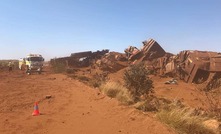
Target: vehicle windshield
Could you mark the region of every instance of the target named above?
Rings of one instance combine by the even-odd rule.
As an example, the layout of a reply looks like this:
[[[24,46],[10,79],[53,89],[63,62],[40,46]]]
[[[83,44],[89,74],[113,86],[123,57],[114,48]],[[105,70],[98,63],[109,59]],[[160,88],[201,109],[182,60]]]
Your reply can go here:
[[[28,61],[43,61],[43,58],[41,57],[30,57],[29,56]]]

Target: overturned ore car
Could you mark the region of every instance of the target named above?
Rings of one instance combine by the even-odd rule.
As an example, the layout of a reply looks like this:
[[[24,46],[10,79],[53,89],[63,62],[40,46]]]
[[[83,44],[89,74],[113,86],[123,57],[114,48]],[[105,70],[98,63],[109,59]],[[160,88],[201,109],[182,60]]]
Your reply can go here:
[[[102,57],[103,58],[97,60],[96,63],[96,64],[101,70],[110,72],[114,73],[112,72],[116,72],[128,66],[127,62],[124,61],[127,61],[124,55],[120,53],[116,52],[111,52],[109,53],[108,53]]]
[[[175,62],[174,67],[177,71],[177,73],[180,77],[182,79],[186,82],[191,83],[201,83],[206,81],[210,81],[215,75],[219,75],[221,72],[221,53],[206,51],[198,51],[184,50],[186,51],[181,51],[176,57],[173,62]]]
[[[93,62],[95,62],[96,59],[99,59],[107,53],[109,53],[109,50],[107,49],[103,49],[105,50],[99,51],[99,50],[95,52],[89,51],[73,53],[72,52],[71,56],[67,57],[56,58],[51,60],[51,64],[57,64],[55,63],[63,64],[67,67],[86,67],[90,66]]]
[[[162,47],[154,40],[152,39],[148,39],[150,40],[142,41],[143,45],[141,49],[142,50],[137,49],[136,47],[130,46],[126,49],[125,48],[125,52],[129,61],[140,60],[138,61],[151,60],[161,57],[163,57],[166,53]]]
[[[146,65],[155,72],[160,75],[169,75],[174,77],[178,77],[188,83],[202,83],[206,81],[209,82],[214,78],[216,78],[221,77],[221,53],[216,52],[204,51],[200,51],[194,50],[196,51],[189,50],[181,51],[179,54],[175,55],[165,52],[165,51],[155,40],[151,39],[147,40],[142,42],[143,46],[140,50],[138,49],[130,49],[133,48],[137,48],[135,47],[131,47],[131,46],[127,49],[125,49],[125,52],[129,61],[130,61],[134,64],[141,62],[145,62]]]
[[[165,56],[166,52],[165,51],[155,40],[151,39],[147,41],[143,41],[142,43],[143,43],[142,53],[143,51],[143,57],[144,55],[143,59],[147,59],[150,60],[158,58]]]
[[[151,70],[157,75],[164,76],[168,76],[177,77],[183,80],[188,83],[201,83],[206,82],[211,85],[211,80],[221,78],[221,53],[215,52],[205,51],[189,50],[181,51],[179,54],[175,55],[167,52],[160,46],[158,42],[153,39],[148,39],[150,40],[143,41],[143,46],[139,49],[133,46],[130,46],[126,49],[124,54],[116,52],[109,52],[109,50],[105,50],[94,52],[88,51],[76,53],[72,53],[70,57],[65,57],[53,59],[51,61],[52,64],[61,63],[65,65],[70,68],[92,67],[97,67],[104,71],[115,72],[128,66],[132,64],[136,64],[140,62],[144,62],[147,68]]]

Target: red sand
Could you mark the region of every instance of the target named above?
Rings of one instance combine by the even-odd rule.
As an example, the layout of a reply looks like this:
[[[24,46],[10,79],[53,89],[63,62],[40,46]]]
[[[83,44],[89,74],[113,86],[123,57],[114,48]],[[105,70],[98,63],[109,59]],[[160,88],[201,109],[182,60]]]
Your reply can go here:
[[[173,134],[174,131],[161,123],[151,116],[129,107],[120,105],[120,103],[99,93],[98,90],[89,87],[62,74],[52,74],[45,72],[40,75],[35,74],[29,76],[19,71],[13,71],[12,73],[4,72],[0,72],[0,134],[115,134],[119,133],[124,134]],[[34,102],[39,101],[38,107],[41,114],[40,116],[31,116],[34,109]],[[46,100],[46,95],[51,95],[52,97]]]

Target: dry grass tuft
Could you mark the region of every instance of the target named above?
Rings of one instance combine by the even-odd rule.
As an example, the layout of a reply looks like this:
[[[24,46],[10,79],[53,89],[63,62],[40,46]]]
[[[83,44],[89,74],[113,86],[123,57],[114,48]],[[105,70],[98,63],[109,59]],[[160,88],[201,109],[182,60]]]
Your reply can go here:
[[[173,109],[168,110],[163,110],[157,113],[157,117],[163,122],[174,128],[179,132],[177,133],[186,134],[214,134],[216,133],[212,130],[208,128],[207,128],[203,125],[203,121],[205,121],[205,118],[199,116],[195,116],[193,113],[195,112],[193,110],[186,108],[175,108]]]
[[[128,91],[129,90],[120,84],[115,82],[108,82],[103,84],[99,87],[101,91],[102,92],[108,96],[112,98],[115,98],[121,102],[125,104],[132,104],[133,102],[132,98]]]

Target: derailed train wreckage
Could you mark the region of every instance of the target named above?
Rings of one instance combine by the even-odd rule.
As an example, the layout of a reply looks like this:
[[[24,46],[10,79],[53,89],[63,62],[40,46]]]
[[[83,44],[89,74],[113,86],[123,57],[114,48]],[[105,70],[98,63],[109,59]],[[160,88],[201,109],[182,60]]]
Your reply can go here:
[[[194,50],[196,51],[188,50],[182,51],[176,55],[166,52],[155,40],[151,39],[146,41],[142,41],[143,45],[141,49],[139,49],[133,46],[129,46],[125,51],[125,53],[109,52],[109,50],[104,50],[95,52],[87,51],[88,52],[73,53],[70,57],[66,57],[54,59],[51,60],[52,63],[59,62],[65,63],[68,67],[79,67],[77,68],[86,67],[91,67],[95,65],[104,70],[108,70],[110,72],[115,72],[132,64],[136,64],[142,62],[144,62],[148,69],[152,70],[157,74],[163,76],[169,76],[178,77],[188,83],[200,83],[207,82],[211,81],[214,77],[221,77],[221,53],[216,52],[204,51],[200,51]]]
[[[128,59],[135,63],[143,61],[144,62],[160,75],[170,75],[178,77],[188,83],[202,83],[206,81],[208,82],[210,81],[215,77],[219,77],[221,74],[221,53],[215,52],[205,51],[189,50],[181,51],[178,55],[174,55],[170,53],[166,53],[162,47],[155,41],[155,40],[151,39],[143,42],[143,48],[140,49],[142,50],[132,49],[131,45],[128,49],[124,50],[128,55],[128,51],[129,53]]]

